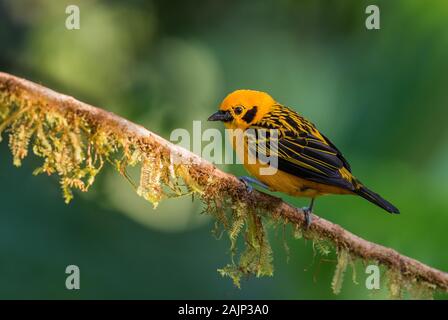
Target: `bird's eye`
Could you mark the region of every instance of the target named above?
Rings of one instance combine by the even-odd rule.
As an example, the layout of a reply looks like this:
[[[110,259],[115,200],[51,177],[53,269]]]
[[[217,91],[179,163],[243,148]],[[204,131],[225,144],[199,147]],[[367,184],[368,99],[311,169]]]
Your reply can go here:
[[[238,115],[242,113],[243,112],[243,108],[241,106],[237,106],[234,110],[235,114]]]

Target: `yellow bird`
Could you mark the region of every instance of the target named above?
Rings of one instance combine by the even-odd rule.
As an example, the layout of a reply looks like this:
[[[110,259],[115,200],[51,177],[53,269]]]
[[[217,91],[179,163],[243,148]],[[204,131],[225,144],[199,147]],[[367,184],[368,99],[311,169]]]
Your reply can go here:
[[[398,209],[379,195],[370,190],[352,175],[350,165],[341,153],[331,141],[321,133],[317,129],[313,124],[294,111],[278,103],[268,93],[252,90],[238,90],[229,94],[222,102],[218,111],[209,117],[208,121],[222,121],[227,129],[239,129],[243,132],[265,130],[277,130],[275,145],[268,134],[256,134],[255,141],[256,147],[262,149],[260,141],[264,141],[265,156],[277,156],[277,167],[274,174],[261,174],[259,169],[271,165],[264,161],[266,157],[262,158],[260,151],[254,152],[249,143],[247,137],[235,138],[239,135],[232,135],[231,143],[234,148],[240,143],[243,147],[237,154],[242,160],[244,167],[255,178],[243,176],[239,178],[250,188],[249,183],[255,183],[272,191],[278,191],[294,196],[311,198],[311,204],[304,209],[307,226],[311,223],[311,213],[315,198],[322,195],[331,194],[347,194],[358,195],[391,213],[399,213]],[[254,155],[256,161],[249,161],[248,153]]]

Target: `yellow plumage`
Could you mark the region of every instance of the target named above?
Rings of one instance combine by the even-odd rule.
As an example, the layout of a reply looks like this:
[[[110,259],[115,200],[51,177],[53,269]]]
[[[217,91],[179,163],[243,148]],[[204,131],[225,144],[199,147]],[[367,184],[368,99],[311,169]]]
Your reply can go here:
[[[221,104],[218,112],[211,116],[209,120],[218,120],[223,121],[227,129],[239,129],[245,132],[260,130],[276,130],[278,135],[275,149],[272,137],[268,136],[263,139],[267,144],[266,148],[271,156],[275,155],[278,159],[278,170],[273,174],[260,174],[260,169],[268,167],[266,163],[260,160],[257,152],[252,151],[246,137],[241,137],[232,136],[231,141],[234,148],[239,144],[245,146],[241,148],[236,148],[237,154],[243,161],[244,166],[249,173],[272,190],[295,196],[314,198],[327,194],[354,194],[359,195],[389,212],[398,213],[398,209],[375,193],[366,188],[361,182],[352,175],[350,166],[341,153],[331,141],[318,131],[314,125],[294,111],[278,103],[267,93],[251,90],[237,90],[226,97]],[[257,147],[261,146],[262,139],[257,133],[255,139]],[[256,161],[248,161],[250,152],[255,156]]]

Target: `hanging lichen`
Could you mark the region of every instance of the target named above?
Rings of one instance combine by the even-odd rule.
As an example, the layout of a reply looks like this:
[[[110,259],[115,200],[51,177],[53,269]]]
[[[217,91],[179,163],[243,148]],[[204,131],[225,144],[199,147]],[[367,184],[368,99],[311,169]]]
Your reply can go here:
[[[398,299],[402,299],[403,295],[404,281],[404,279],[402,279],[401,274],[395,270],[391,269],[389,269],[386,274],[388,285],[388,289],[390,297],[390,298],[395,300]]]
[[[12,94],[4,88],[0,88],[0,115],[0,133],[5,130],[9,137],[9,144],[13,157],[13,165],[20,166],[24,158],[28,155],[30,147],[36,156],[43,158],[43,164],[35,170],[34,174],[58,175],[64,199],[67,204],[73,199],[73,190],[87,191],[106,162],[111,163],[135,188],[138,195],[149,201],[156,207],[159,202],[165,198],[197,193],[206,204],[206,211],[217,219],[217,224],[227,231],[230,241],[232,263],[220,270],[222,274],[229,275],[238,286],[243,275],[265,276],[273,274],[272,253],[261,217],[256,213],[250,211],[246,203],[240,201],[236,206],[230,199],[231,195],[222,197],[216,197],[218,188],[209,177],[191,177],[189,163],[179,164],[173,160],[173,154],[165,154],[155,146],[148,146],[137,138],[125,134],[120,130],[115,130],[81,112],[73,112],[53,107],[38,101],[30,101],[26,95]],[[136,184],[127,173],[127,167],[140,165],[140,181]],[[243,242],[246,248],[238,252],[238,241],[245,228]],[[207,193],[198,182],[199,179],[206,178]]]
[[[331,247],[329,243],[327,241],[323,239],[315,238],[313,241],[313,249],[317,250],[317,251],[320,255],[325,256],[329,255],[331,251]]]
[[[233,262],[225,267],[218,270],[222,276],[229,276],[237,287],[240,287],[241,280],[243,276],[247,276],[253,274],[258,277],[265,276],[272,276],[273,272],[272,257],[272,251],[263,226],[262,219],[259,215],[252,211],[246,209],[236,208],[235,212],[237,217],[229,231],[229,237],[232,244],[231,248],[232,252],[232,256],[237,255],[236,248],[236,242],[245,224],[246,228],[244,235],[245,249],[239,256],[238,262]]]
[[[435,286],[426,282],[422,281],[420,282],[416,281],[415,280],[408,290],[412,299],[432,300],[434,297]]]
[[[349,262],[349,256],[348,252],[344,249],[340,249],[338,252],[338,258],[336,267],[331,285],[332,289],[335,294],[339,294],[341,290],[344,276],[347,266]]]
[[[162,183],[163,163],[159,157],[148,156],[143,159],[141,168],[140,183],[136,193],[152,203],[153,203],[155,209],[164,196]]]

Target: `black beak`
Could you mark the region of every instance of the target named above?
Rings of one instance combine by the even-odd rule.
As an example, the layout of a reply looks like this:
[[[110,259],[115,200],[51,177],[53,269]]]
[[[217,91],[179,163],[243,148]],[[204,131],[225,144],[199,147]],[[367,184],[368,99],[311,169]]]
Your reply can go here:
[[[233,116],[231,115],[229,111],[224,111],[220,110],[215,113],[211,115],[208,119],[208,121],[218,121],[227,122],[233,120]]]

